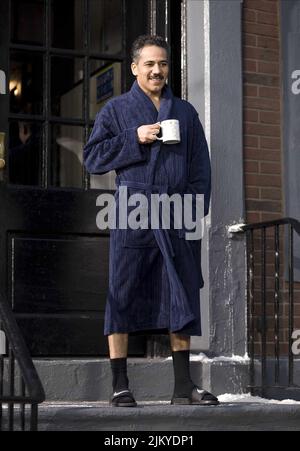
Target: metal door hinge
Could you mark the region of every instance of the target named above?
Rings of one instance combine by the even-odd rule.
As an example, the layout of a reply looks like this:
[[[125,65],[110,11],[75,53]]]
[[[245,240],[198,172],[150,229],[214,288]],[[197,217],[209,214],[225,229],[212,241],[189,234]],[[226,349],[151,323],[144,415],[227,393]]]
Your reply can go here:
[[[5,166],[5,133],[1,132],[0,133],[0,170],[4,168]]]
[[[0,94],[6,94],[6,76],[4,71],[2,70],[0,70]]]
[[[0,355],[2,355],[6,354],[6,337],[4,331],[0,330]]]

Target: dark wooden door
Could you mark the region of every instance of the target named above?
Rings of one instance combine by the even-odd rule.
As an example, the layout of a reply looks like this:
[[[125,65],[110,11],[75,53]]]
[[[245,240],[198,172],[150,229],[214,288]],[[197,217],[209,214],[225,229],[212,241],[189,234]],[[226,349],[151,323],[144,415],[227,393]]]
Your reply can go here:
[[[82,166],[82,150],[90,132],[96,113],[108,99],[129,89],[133,81],[130,70],[130,48],[134,38],[145,33],[159,33],[167,38],[172,47],[170,81],[175,94],[180,95],[181,83],[181,0],[1,0],[0,5],[0,290],[9,300],[31,352],[34,356],[95,356],[107,354],[107,342],[103,335],[104,313],[108,282],[109,231],[99,231],[96,226],[97,205],[96,200],[100,193],[114,191],[114,173],[90,177]],[[129,351],[131,355],[144,356],[147,347],[150,354],[161,348],[161,341],[144,336],[134,337],[130,338]]]
[[[111,96],[121,94],[131,84],[129,50],[132,39],[137,35],[148,31],[148,2],[137,0],[0,0],[0,50],[1,90],[5,84],[6,92],[0,95],[0,163],[0,289],[10,302],[32,355],[49,356],[96,356],[107,354],[107,342],[103,335],[104,312],[108,282],[109,232],[96,229],[97,206],[96,200],[99,193],[114,191],[114,174],[89,177],[82,166],[82,148],[90,132],[96,113]],[[132,337],[130,343],[130,355],[145,355],[146,337]]]

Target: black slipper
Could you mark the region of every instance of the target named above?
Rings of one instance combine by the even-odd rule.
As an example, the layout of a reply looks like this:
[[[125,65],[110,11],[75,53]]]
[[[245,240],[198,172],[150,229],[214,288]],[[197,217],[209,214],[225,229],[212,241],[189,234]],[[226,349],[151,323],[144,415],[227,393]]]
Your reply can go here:
[[[115,407],[134,407],[138,406],[130,390],[121,390],[123,391],[113,393],[112,398],[111,396],[110,404]]]
[[[203,405],[207,406],[212,405],[218,405],[219,403],[218,399],[213,395],[210,393],[195,386],[192,391],[190,396],[186,397],[179,397],[173,396],[172,401],[171,399],[171,404],[184,405]]]

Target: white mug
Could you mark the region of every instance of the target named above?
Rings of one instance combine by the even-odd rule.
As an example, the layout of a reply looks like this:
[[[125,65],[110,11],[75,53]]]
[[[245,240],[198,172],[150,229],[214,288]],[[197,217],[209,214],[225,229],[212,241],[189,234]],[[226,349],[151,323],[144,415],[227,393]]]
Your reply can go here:
[[[170,120],[165,120],[160,123],[162,135],[162,137],[157,137],[157,139],[163,141],[164,144],[175,144],[180,142],[180,134],[179,121],[176,119],[168,119]]]

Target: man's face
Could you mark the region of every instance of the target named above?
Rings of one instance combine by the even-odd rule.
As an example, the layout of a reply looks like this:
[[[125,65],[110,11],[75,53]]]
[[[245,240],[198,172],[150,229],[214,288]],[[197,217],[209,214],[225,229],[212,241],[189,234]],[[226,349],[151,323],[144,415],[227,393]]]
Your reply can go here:
[[[132,72],[135,76],[140,87],[143,91],[149,95],[160,95],[168,77],[169,69],[167,57],[167,53],[165,49],[154,45],[143,47],[140,52],[140,56],[137,62],[133,62],[131,66]]]

